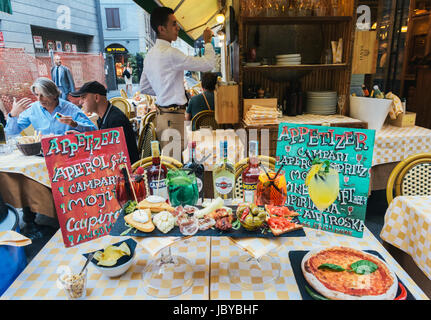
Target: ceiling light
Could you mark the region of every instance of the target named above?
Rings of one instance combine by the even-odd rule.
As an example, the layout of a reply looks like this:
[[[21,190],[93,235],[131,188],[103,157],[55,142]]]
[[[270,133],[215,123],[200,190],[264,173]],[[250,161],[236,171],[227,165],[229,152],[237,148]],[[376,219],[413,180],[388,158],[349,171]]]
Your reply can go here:
[[[217,23],[221,24],[222,23],[225,21],[225,17],[224,14],[220,13],[216,15],[216,19]]]

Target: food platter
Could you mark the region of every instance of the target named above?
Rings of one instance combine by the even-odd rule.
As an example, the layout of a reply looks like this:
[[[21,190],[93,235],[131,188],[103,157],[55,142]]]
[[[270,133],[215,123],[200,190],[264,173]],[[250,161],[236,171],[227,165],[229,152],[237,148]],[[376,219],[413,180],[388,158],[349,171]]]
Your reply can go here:
[[[302,227],[296,217],[290,217],[289,221],[297,227],[290,231],[279,234],[276,237],[267,223],[262,223],[262,225],[254,230],[247,230],[244,223],[240,224],[239,219],[235,218],[238,206],[221,207],[227,211],[231,211],[233,216],[232,223],[233,227],[229,228],[226,230],[222,230],[215,226],[205,230],[199,230],[192,236],[226,236],[236,238],[243,238],[252,237],[265,238],[288,237],[305,237],[306,235]],[[153,237],[168,237],[172,236],[179,237],[189,236],[179,226],[175,226],[167,232],[163,232],[157,227],[153,228],[151,232],[144,232],[132,227],[126,223],[125,218],[131,220],[125,216],[127,216],[134,213],[125,213],[129,203],[124,206],[121,212],[110,232],[110,236]],[[157,215],[161,213],[152,212],[152,216],[153,222]],[[203,206],[196,206],[194,210],[202,210]],[[259,207],[261,211],[266,212],[265,208]]]

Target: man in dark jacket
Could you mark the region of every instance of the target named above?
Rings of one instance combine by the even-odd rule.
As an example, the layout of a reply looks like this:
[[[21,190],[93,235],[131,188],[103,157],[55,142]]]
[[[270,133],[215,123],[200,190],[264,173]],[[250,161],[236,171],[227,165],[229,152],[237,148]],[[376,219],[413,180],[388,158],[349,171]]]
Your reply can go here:
[[[92,81],[84,84],[78,91],[70,93],[71,96],[76,97],[80,97],[80,104],[85,112],[89,112],[98,114],[99,118],[97,121],[99,129],[105,129],[118,127],[122,127],[123,129],[131,163],[132,164],[139,160],[139,156],[137,148],[137,144],[135,134],[129,120],[123,112],[108,101],[106,96],[107,92],[106,88],[103,85],[96,81]]]
[[[51,78],[53,82],[57,85],[61,92],[61,98],[68,101],[68,93],[75,91],[75,87],[73,78],[70,69],[63,65],[62,64],[61,57],[58,55],[54,55],[54,61],[55,65],[51,69]]]

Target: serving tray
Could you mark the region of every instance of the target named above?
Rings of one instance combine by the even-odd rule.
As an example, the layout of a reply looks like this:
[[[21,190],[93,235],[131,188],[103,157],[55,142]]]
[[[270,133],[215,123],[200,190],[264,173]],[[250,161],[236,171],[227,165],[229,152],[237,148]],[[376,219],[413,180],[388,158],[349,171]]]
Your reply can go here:
[[[249,231],[241,226],[238,230],[231,229],[226,231],[223,231],[216,228],[210,229],[203,231],[199,231],[193,236],[225,236],[235,238],[247,238],[251,237],[256,238],[268,238],[291,237],[305,237],[306,235],[303,229],[296,230],[277,236],[275,236],[269,231],[262,233],[260,229],[253,231]],[[175,227],[167,233],[162,232],[156,228],[151,232],[148,233],[137,230],[133,228],[128,233],[123,233],[130,228],[126,226],[124,218],[125,212],[123,209],[110,232],[110,236],[122,236],[145,237],[185,237],[180,231],[179,227]],[[228,206],[235,212],[237,206]],[[293,221],[299,223],[299,221],[294,218]],[[197,206],[200,210],[203,207]]]

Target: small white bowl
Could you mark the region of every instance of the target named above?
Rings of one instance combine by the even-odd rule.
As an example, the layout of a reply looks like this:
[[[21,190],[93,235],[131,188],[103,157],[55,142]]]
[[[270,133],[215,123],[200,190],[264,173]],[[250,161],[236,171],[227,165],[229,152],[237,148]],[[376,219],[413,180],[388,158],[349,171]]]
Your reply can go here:
[[[92,265],[94,266],[103,274],[109,277],[117,277],[125,273],[130,267],[132,265],[135,258],[135,253],[134,251],[132,258],[123,264],[113,267],[105,267],[94,264]]]

